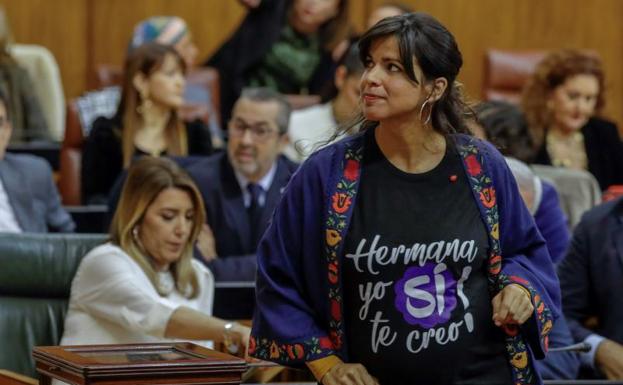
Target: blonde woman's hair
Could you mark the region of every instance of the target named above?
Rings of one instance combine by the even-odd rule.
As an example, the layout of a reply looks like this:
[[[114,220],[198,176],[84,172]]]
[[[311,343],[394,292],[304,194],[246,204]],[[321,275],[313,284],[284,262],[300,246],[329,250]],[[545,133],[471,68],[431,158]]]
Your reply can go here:
[[[122,145],[123,164],[124,168],[128,168],[133,158],[135,151],[134,138],[143,118],[137,109],[141,103],[141,97],[134,84],[134,79],[137,74],[142,74],[147,78],[161,67],[167,55],[173,56],[181,70],[185,72],[185,65],[183,60],[173,47],[156,43],[146,43],[130,51],[125,61],[121,97],[116,114],[116,118],[122,125],[121,139]],[[184,124],[179,118],[176,110],[172,110],[165,129],[165,133],[168,145],[167,149],[168,155],[181,156],[188,155],[187,133]]]
[[[141,223],[149,207],[162,191],[168,188],[176,188],[187,192],[190,196],[193,203],[194,213],[193,223],[190,237],[182,252],[181,258],[170,266],[176,283],[176,287],[181,294],[189,298],[195,298],[199,292],[199,286],[196,274],[191,264],[193,256],[193,246],[205,220],[205,213],[203,201],[200,193],[191,178],[179,166],[169,159],[146,156],[133,163],[130,168],[111,224],[110,233],[111,241],[123,250],[141,267],[160,295],[167,295],[159,290],[157,274],[151,259],[133,233],[133,229]]]
[[[549,53],[537,66],[534,73],[528,81],[522,93],[521,106],[525,115],[532,141],[535,149],[539,149],[542,145],[547,131],[553,122],[553,117],[547,106],[548,98],[553,90],[564,83],[568,78],[578,75],[594,75],[599,82],[599,90],[595,110],[596,115],[601,112],[605,104],[604,93],[604,74],[600,58],[595,54],[569,49],[565,49]]]

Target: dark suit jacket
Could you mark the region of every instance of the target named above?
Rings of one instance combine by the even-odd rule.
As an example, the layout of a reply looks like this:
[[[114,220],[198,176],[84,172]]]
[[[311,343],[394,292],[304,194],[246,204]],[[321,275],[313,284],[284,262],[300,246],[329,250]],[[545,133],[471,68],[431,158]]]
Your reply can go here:
[[[59,194],[53,180],[51,168],[46,160],[31,155],[6,153],[4,159],[0,161],[0,178],[8,197],[9,203],[13,210],[21,229],[25,232],[44,233],[50,230],[61,232],[74,232],[75,225],[71,217],[62,206]]]
[[[559,277],[561,285],[563,309],[575,341],[583,341],[589,334],[596,333],[622,344],[623,342],[623,198],[597,206],[586,214],[576,228],[567,256],[559,266]],[[598,323],[595,331],[589,330],[582,324],[591,317],[597,317]]]
[[[208,265],[214,274],[217,281],[254,281],[256,268],[255,253],[258,245],[252,243],[247,211],[244,205],[242,192],[226,153],[222,153],[197,161],[188,167],[188,171],[200,190],[206,207],[207,221],[214,233],[216,244],[216,250],[219,258]],[[266,228],[273,211],[280,199],[282,190],[288,182],[297,165],[281,155],[277,162],[277,170],[271,186],[267,193],[261,220],[262,231]]]
[[[257,267],[256,255],[257,245],[252,242],[247,210],[244,205],[242,192],[226,153],[221,153],[200,160],[187,167],[188,171],[200,189],[206,208],[207,221],[214,234],[218,258],[207,265],[214,275],[217,282],[222,281],[254,281]],[[233,319],[251,319],[255,304],[255,291],[250,289],[240,289],[227,291],[227,298],[216,295],[213,312],[215,316]],[[288,182],[297,165],[281,155],[277,161],[277,169],[271,187],[267,193],[261,220],[262,232],[266,229],[273,212],[280,199],[282,191]]]
[[[603,191],[610,186],[617,184],[623,184],[623,145],[616,125],[608,121],[596,118],[591,118],[587,124],[581,129],[584,136],[586,154],[588,161],[588,171],[594,175]],[[552,163],[544,142],[537,154],[534,163],[540,164],[551,165]]]

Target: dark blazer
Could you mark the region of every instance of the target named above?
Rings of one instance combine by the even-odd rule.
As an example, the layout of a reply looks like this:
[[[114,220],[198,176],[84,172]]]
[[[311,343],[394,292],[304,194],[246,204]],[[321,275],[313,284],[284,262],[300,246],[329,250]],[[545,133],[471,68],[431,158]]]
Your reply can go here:
[[[207,265],[214,275],[217,282],[228,281],[239,281],[254,282],[257,268],[256,252],[257,244],[253,243],[247,211],[244,205],[242,192],[226,153],[220,153],[195,162],[187,168],[202,194],[206,209],[207,221],[214,234],[218,258]],[[226,295],[215,296],[213,314],[222,318],[235,319],[251,319],[255,305],[255,289],[246,289],[228,290]],[[261,232],[265,230],[275,208],[280,200],[282,191],[298,166],[283,156],[279,156],[275,176],[267,194],[261,219]]]
[[[559,264],[558,272],[561,286],[563,310],[575,340],[582,341],[590,334],[595,333],[623,344],[623,272],[623,197],[596,207],[585,214],[575,230],[567,257]],[[598,320],[595,331],[587,329],[584,325],[585,321],[594,317]]]
[[[121,138],[121,124],[119,119],[100,117],[94,121],[92,128],[84,144],[83,151],[81,176],[82,190],[82,200],[84,204],[97,203],[106,203],[108,195],[123,169],[123,160]],[[210,155],[213,151],[209,130],[200,120],[185,123],[186,129],[189,155]],[[135,155],[145,155],[138,148]]]
[[[189,166],[187,170],[195,181],[203,197],[206,209],[207,221],[213,231],[216,243],[216,250],[219,258],[208,265],[217,281],[255,281],[256,262],[255,253],[258,246],[251,241],[251,230],[249,225],[247,211],[244,205],[242,192],[226,153],[220,153],[198,161]],[[282,191],[298,166],[283,156],[279,156],[277,163],[277,169],[271,187],[267,193],[261,220],[262,231],[266,228],[273,211],[280,199]]]
[[[619,135],[618,128],[614,123],[598,118],[591,118],[588,122],[581,130],[584,137],[585,147],[588,163],[588,171],[594,175],[598,182],[602,190],[606,190],[609,186],[617,184],[623,184],[623,144]],[[551,165],[552,163],[544,141],[544,143],[537,153],[534,163],[540,164]]]
[[[243,87],[247,85],[249,71],[260,63],[275,42],[279,39],[282,29],[287,21],[287,12],[293,0],[262,0],[258,8],[249,10],[247,15],[233,35],[205,64],[218,68],[220,80],[221,119],[224,124],[228,121],[234,104],[238,98]],[[328,84],[332,84],[335,66],[330,53],[323,50],[321,54],[321,60],[308,86],[308,91],[312,94],[319,94]]]
[[[4,159],[0,160],[0,178],[20,228],[25,232],[44,233],[50,230],[60,232],[73,232],[76,227],[71,217],[62,206],[60,197],[53,179],[51,168],[46,160],[31,155],[6,153]]]

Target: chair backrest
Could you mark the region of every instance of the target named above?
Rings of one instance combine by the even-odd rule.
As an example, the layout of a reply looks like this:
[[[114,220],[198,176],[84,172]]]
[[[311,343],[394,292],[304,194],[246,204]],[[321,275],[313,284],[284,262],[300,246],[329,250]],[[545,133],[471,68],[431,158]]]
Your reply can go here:
[[[65,128],[65,98],[59,68],[55,59],[51,52],[46,47],[36,45],[15,44],[11,46],[11,54],[20,65],[26,69],[32,80],[35,88],[35,93],[40,104],[51,134],[53,139],[59,141],[63,140],[63,135]]]
[[[101,88],[113,86],[120,86],[123,80],[123,72],[121,67],[117,65],[107,64],[99,64],[96,68],[96,82],[97,80],[96,88]]]
[[[592,174],[586,171],[569,169],[551,166],[533,164],[531,167],[537,176],[551,181],[554,185],[559,195],[561,207],[567,217],[570,230],[574,228],[580,220],[582,215],[588,210],[601,203],[601,191],[598,183]]]
[[[81,204],[81,173],[82,149],[84,140],[83,131],[79,116],[78,110],[77,99],[71,99],[67,105],[67,116],[65,133],[60,152],[58,188],[64,205],[72,205],[76,206]]]
[[[548,51],[518,51],[491,49],[485,53],[485,61],[482,92],[482,97],[484,101],[497,100],[506,101],[511,103],[518,104],[520,100],[522,90],[526,82],[534,71],[536,66],[546,55]]]
[[[81,260],[92,248],[106,241],[106,234],[0,234],[0,310],[0,340],[2,344],[0,351],[0,368],[6,369],[32,377],[37,377],[30,351],[35,346],[58,345],[62,336],[71,283]]]

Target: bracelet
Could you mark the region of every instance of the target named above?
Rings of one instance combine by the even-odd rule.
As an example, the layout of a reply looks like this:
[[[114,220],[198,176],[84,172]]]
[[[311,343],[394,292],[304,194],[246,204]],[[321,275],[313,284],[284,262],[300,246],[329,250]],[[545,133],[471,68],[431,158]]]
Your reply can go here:
[[[232,335],[234,327],[238,326],[238,322],[226,322],[223,327],[223,343],[226,349],[230,354],[235,355],[238,353],[239,348],[239,344],[233,340]]]

